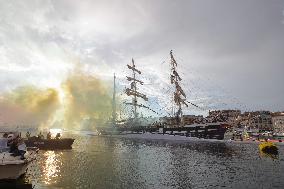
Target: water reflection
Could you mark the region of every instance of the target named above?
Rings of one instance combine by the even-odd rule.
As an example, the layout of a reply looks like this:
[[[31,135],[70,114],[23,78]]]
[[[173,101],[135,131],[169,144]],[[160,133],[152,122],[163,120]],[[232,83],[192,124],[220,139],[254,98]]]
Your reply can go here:
[[[46,158],[45,162],[43,166],[43,173],[44,177],[43,178],[43,182],[48,185],[57,182],[57,179],[55,179],[59,176],[60,172],[60,169],[62,164],[61,160],[62,152],[57,153],[54,151],[46,151],[43,155],[44,158]]]
[[[185,151],[188,150],[206,154],[224,157],[231,157],[239,153],[235,151],[231,144],[229,144],[222,142],[212,142],[196,141],[192,141],[188,143],[175,142],[169,141],[145,141],[129,139],[122,139],[123,143],[123,145],[128,146],[137,147],[137,148],[141,147],[141,144],[144,145],[151,147],[167,147],[167,149],[179,148],[180,149]],[[182,155],[180,154],[174,154],[177,155]]]
[[[272,160],[269,158],[260,158],[257,144],[251,144],[226,143],[212,142],[196,142],[171,144],[166,142],[154,141],[138,141],[101,137],[94,137],[86,135],[74,135],[76,139],[72,150],[60,151],[40,151],[37,163],[39,170],[33,185],[37,188],[135,188],[139,189],[150,188],[217,188],[223,187],[234,188],[256,188],[261,185],[265,188],[271,188],[273,182],[273,188],[282,188],[284,184],[283,176],[284,164],[282,152],[284,148],[280,147],[279,160]]]

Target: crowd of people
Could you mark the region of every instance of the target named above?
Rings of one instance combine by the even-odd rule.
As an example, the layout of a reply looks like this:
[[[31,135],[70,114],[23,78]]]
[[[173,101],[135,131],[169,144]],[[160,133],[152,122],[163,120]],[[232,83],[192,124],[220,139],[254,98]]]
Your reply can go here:
[[[41,131],[36,137],[39,139],[45,139],[43,134],[42,133]],[[52,135],[51,132],[48,132],[46,138],[46,139],[51,140],[52,139]],[[61,134],[59,133],[57,133],[54,139],[60,139],[61,138]],[[31,137],[31,133],[28,131],[27,130],[26,137],[28,139]]]

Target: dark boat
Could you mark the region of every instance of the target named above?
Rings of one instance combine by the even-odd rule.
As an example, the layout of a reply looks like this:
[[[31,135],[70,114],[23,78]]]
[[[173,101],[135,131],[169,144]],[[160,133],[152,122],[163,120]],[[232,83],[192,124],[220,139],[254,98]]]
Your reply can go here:
[[[135,126],[123,128],[119,128],[117,132],[123,133],[128,132],[133,134],[138,133],[147,133],[145,132],[165,135],[173,135],[191,137],[210,139],[215,139],[222,140],[224,139],[224,135],[227,130],[227,129],[231,126],[226,123],[222,123],[218,122],[216,123],[196,124],[190,125],[186,125],[182,127],[159,127],[161,128],[155,127],[145,127],[141,126],[139,127]]]
[[[65,149],[72,149],[72,145],[75,139],[70,138],[52,139],[41,139],[37,137],[31,137],[27,139],[26,138],[25,142],[28,147],[36,147],[40,149],[48,150]]]

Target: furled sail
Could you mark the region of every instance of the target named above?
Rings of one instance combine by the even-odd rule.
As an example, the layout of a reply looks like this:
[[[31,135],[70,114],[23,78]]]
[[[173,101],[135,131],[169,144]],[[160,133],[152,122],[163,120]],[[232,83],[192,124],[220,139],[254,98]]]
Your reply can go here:
[[[172,74],[171,72],[170,77],[171,84],[173,84],[175,90],[173,96],[173,100],[175,104],[177,107],[176,117],[179,123],[182,117],[182,107],[183,105],[187,107],[188,107],[188,105],[186,99],[186,95],[179,83],[182,79],[178,73],[177,71],[177,67],[178,65],[173,55],[173,53],[171,50],[170,53],[171,60],[170,62]]]
[[[138,104],[138,99],[136,98],[141,98],[146,101],[148,101],[148,99],[146,95],[140,92],[138,92],[137,84],[143,85],[145,83],[142,81],[137,79],[136,76],[137,72],[139,74],[141,74],[141,71],[136,68],[134,61],[134,59],[132,59],[132,65],[127,65],[128,69],[132,70],[132,77],[128,76],[126,76],[127,80],[131,82],[130,84],[130,88],[126,88],[125,91],[125,92],[128,96],[132,96],[132,102],[130,103],[126,103],[124,104],[130,105],[134,107],[134,119],[136,119],[138,114],[137,113],[137,107],[141,107],[149,109],[150,108],[146,106],[141,104]],[[153,111],[152,109],[151,111]]]

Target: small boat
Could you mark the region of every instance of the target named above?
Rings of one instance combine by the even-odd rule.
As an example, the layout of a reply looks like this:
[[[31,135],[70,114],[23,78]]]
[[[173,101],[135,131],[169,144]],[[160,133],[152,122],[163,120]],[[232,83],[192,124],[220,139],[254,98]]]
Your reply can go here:
[[[69,138],[51,139],[45,139],[34,136],[25,140],[26,145],[29,147],[36,147],[40,149],[47,150],[65,149],[72,149],[72,145],[75,139]]]
[[[55,150],[60,149],[58,150],[67,149],[72,149],[72,145],[75,139],[69,138],[61,138],[62,134],[62,129],[50,129],[46,137],[46,139],[41,132],[40,132],[38,136],[30,136],[30,132],[27,132],[25,142],[28,147],[36,147],[43,150]]]
[[[269,154],[278,155],[278,150],[277,146],[272,142],[266,141],[259,144],[259,150],[264,153]]]

